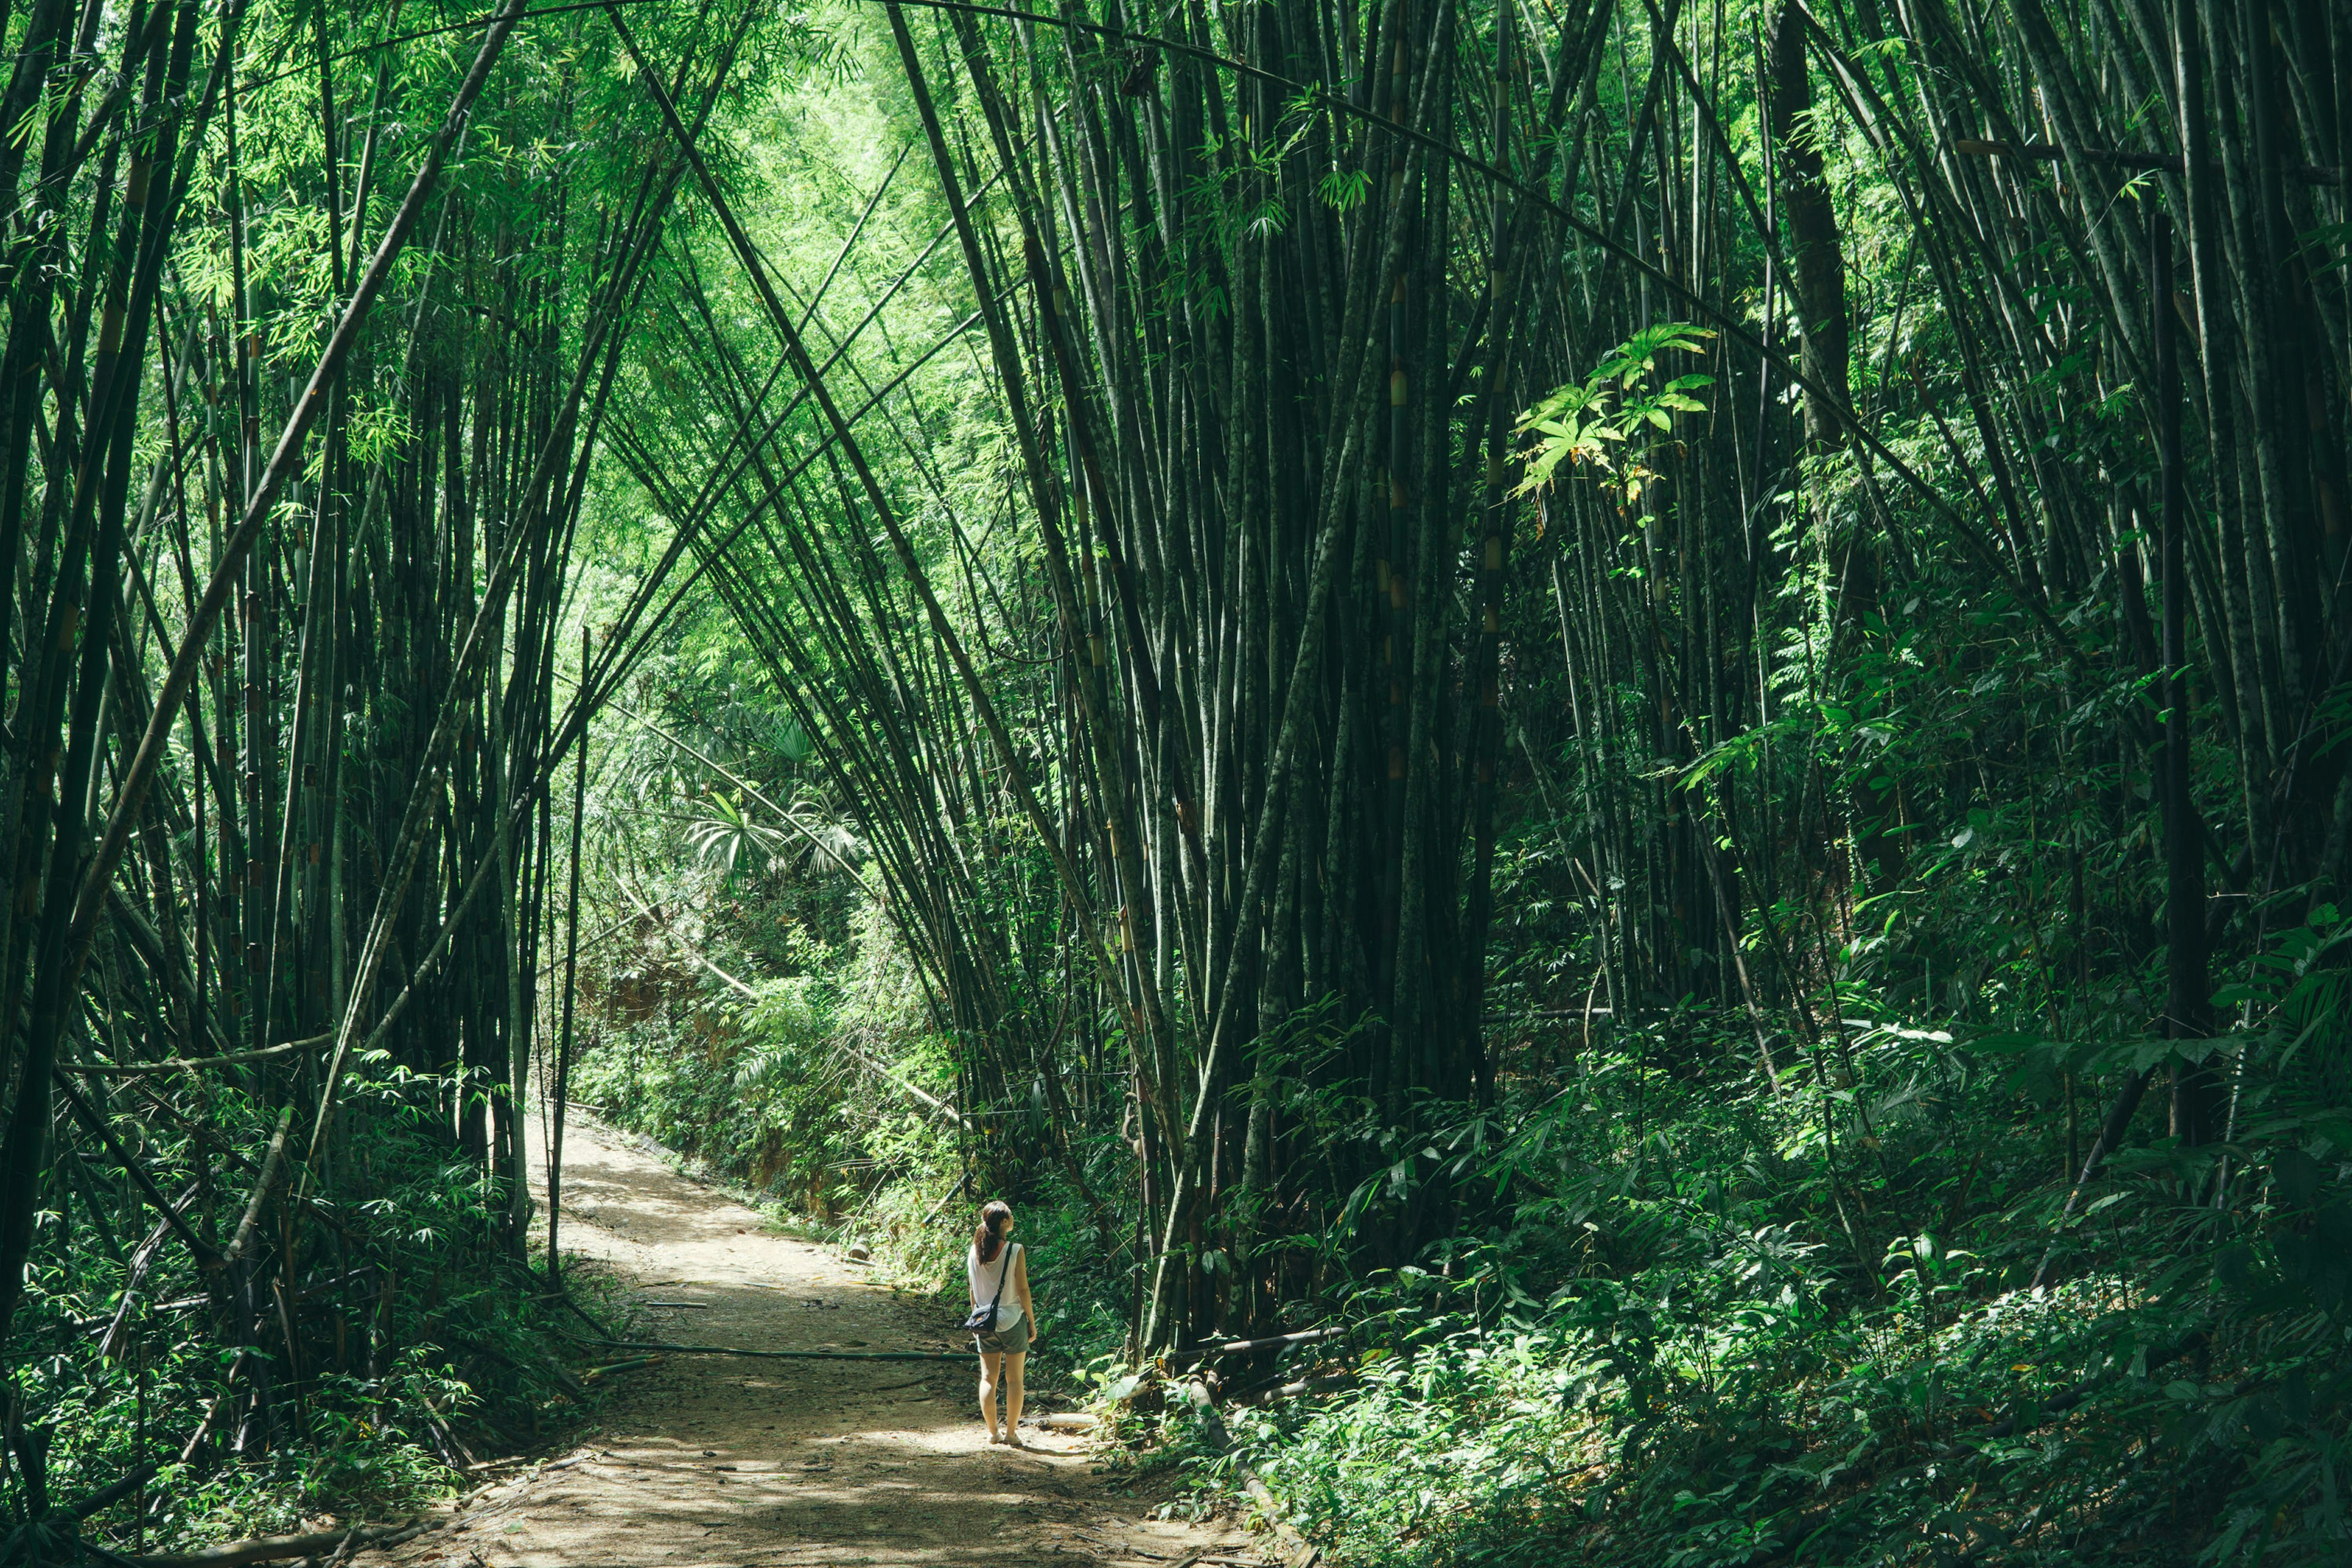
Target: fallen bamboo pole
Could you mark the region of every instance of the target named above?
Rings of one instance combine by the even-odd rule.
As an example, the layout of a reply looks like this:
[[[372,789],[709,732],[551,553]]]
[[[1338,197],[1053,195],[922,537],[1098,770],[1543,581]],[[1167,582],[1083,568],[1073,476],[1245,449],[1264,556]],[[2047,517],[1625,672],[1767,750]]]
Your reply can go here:
[[[1274,1494],[1244,1461],[1235,1466],[1245,1492],[1265,1516],[1276,1544],[1279,1558],[1291,1568],[1313,1568],[1321,1561],[1321,1552],[1283,1519]],[[1206,1386],[1195,1379],[1181,1384],[1181,1394],[1194,1407],[1206,1436],[1219,1453],[1229,1453],[1234,1446],[1228,1430]]]
[[[662,1358],[656,1353],[615,1362],[606,1364],[585,1369],[579,1374],[583,1383],[592,1383],[603,1375],[659,1364]]]
[[[1211,1342],[1169,1352],[1167,1359],[1172,1363],[1201,1359],[1217,1355],[1236,1354],[1317,1342],[1341,1337],[1349,1331],[1343,1328],[1328,1328],[1258,1339]]]
[[[331,1551],[346,1559],[356,1550],[397,1545],[442,1525],[443,1521],[394,1526],[352,1529],[253,1539],[184,1553],[120,1556],[115,1560],[142,1568],[236,1568],[240,1565],[308,1556]]]
[[[268,1060],[305,1050],[315,1049],[333,1043],[333,1034],[325,1034],[259,1048],[197,1058],[170,1058],[149,1062],[127,1063],[77,1062],[65,1064],[71,1071],[96,1077],[131,1078],[173,1071],[184,1071]]]

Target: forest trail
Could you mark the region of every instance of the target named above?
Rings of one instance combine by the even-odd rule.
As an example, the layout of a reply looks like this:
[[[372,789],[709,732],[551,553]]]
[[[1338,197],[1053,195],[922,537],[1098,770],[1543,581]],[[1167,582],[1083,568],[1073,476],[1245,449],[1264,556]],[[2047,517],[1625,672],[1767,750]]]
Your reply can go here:
[[[793,1568],[799,1564],[866,1564],[882,1568],[1163,1563],[1263,1561],[1255,1542],[1229,1522],[1196,1527],[1146,1519],[1151,1500],[1098,1472],[1085,1437],[1024,1429],[1025,1452],[990,1445],[978,1415],[971,1364],[667,1356],[653,1366],[612,1373],[600,1425],[579,1447],[469,1495],[458,1523],[423,1537],[393,1559],[407,1568],[562,1568],[646,1563],[686,1568]],[[567,1257],[602,1262],[629,1284],[646,1339],[753,1349],[952,1349],[949,1328],[934,1311],[894,1295],[822,1247],[772,1234],[761,1215],[670,1169],[657,1146],[576,1113],[567,1126],[562,1237]]]

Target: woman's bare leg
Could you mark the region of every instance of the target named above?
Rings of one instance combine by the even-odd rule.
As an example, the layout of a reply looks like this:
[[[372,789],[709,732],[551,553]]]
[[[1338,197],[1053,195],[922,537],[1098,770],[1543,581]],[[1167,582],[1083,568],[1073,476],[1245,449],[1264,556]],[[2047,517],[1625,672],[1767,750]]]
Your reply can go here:
[[[1005,1428],[1007,1441],[1017,1447],[1023,1446],[1017,1431],[1024,1400],[1024,1384],[1025,1367],[1025,1352],[1006,1352],[1003,1356],[1006,1399]]]
[[[981,1369],[978,1391],[980,1403],[992,1443],[999,1441],[995,1396],[1001,1352],[983,1351],[980,1352]],[[1017,1414],[1017,1395],[1014,1406]]]

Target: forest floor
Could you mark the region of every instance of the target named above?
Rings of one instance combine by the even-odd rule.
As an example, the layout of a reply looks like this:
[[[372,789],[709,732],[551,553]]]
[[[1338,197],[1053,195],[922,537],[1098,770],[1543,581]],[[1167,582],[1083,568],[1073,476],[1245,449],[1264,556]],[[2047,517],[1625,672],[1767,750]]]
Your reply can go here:
[[[656,1365],[614,1372],[594,1426],[567,1453],[531,1462],[457,1504],[459,1522],[420,1538],[392,1557],[403,1568],[571,1568],[571,1565],[663,1564],[679,1568],[1246,1563],[1265,1560],[1255,1540],[1229,1521],[1199,1526],[1149,1518],[1171,1486],[1106,1464],[1086,1436],[1029,1429],[1025,1415],[1068,1405],[1034,1398],[1024,1417],[1025,1451],[991,1446],[976,1405],[975,1364],[666,1355]],[[577,1263],[611,1270],[637,1310],[634,1338],[741,1349],[950,1350],[951,1325],[936,1304],[900,1296],[823,1247],[777,1234],[762,1215],[677,1173],[652,1143],[582,1116],[569,1122],[562,1221],[564,1251]]]

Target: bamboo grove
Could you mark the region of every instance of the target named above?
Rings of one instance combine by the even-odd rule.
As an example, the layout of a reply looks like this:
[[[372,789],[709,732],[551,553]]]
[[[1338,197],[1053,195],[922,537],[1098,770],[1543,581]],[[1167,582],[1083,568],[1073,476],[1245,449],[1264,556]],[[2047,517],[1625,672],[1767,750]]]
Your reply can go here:
[[[556,781],[665,584],[653,574],[617,620],[602,662],[571,669],[574,557],[590,472],[637,312],[669,289],[661,256],[685,165],[637,134],[647,110],[628,81],[583,63],[583,16],[503,10],[456,23],[410,8],[38,3],[11,10],[5,152],[5,521],[7,723],[5,774],[6,1135],[0,1146],[0,1343],[7,1352],[14,1561],[57,1555],[79,1519],[136,1500],[133,1538],[231,1496],[211,1481],[283,1452],[327,1453],[353,1419],[388,1426],[455,1465],[540,1424],[537,1397],[576,1382],[545,1357],[499,1350],[500,1329],[534,1294],[520,1268],[530,1208],[522,1108],[532,1039],[551,1032]],[[677,90],[699,115],[758,78],[783,34],[660,16]],[[136,1384],[137,1430],[59,1426],[59,1413]],[[471,1378],[499,1407],[460,1418],[441,1377]]]
[[[888,927],[950,1066],[934,1091],[851,1047],[858,1072],[945,1130],[965,1184],[1066,1192],[1129,1296],[1133,1351],[1279,1328],[1346,1279],[1432,1260],[1539,1175],[1474,1173],[1619,1044],[1667,1079],[1736,1064],[1815,1122],[1822,1213],[1856,1292],[1889,1290],[1888,1241],[1966,1217],[1985,1149],[1896,1148],[1856,1041],[1969,1035],[2063,1086],[2025,1136],[2058,1218],[2032,1284],[2073,1268],[2080,1199],[2152,1121],[2194,1158],[2186,1208],[2227,1212],[2254,1107],[2338,1101],[2347,830],[2346,179],[2352,14],[2326,1],[1381,0],[1161,8],[859,0],[804,13],[737,0],[502,6],[29,0],[8,6],[1,147],[0,568],[5,1131],[0,1150],[0,1321],[14,1483],[43,1527],[309,1445],[353,1409],[461,1466],[474,1440],[518,1441],[572,1375],[507,1330],[554,1300],[566,1075],[623,989],[582,928],[592,751],[615,711],[754,799]],[[615,701],[714,621],[758,663],[789,764],[823,782],[828,826]],[[867,182],[787,191],[758,138],[787,100],[848,82],[891,132]],[[139,1437],[52,1488],[48,1445],[69,1389],[139,1389]],[[549,1112],[547,1272],[532,1272],[527,1106]],[[677,935],[622,879],[624,925]],[[702,953],[692,983],[761,994]],[[476,1387],[461,1421],[426,1363]]]
[[[1002,437],[988,458],[1036,530],[1013,581],[985,581],[984,532],[928,458],[914,356],[813,397],[851,342],[728,220],[730,250],[773,346],[730,349],[705,304],[671,323],[708,434],[703,479],[638,449],[630,463],[673,516],[728,516],[703,564],[873,844],[894,917],[959,1045],[962,1104],[1045,1097],[1036,1148],[973,1157],[1059,1161],[1111,1243],[1114,1217],[1066,1136],[1108,1032],[1130,1053],[1146,1345],[1262,1325],[1314,1281],[1341,1200],[1394,1167],[1368,1261],[1403,1262],[1460,1212],[1415,1134],[1486,1104],[1539,1031],[1695,1004],[1730,1011],[1776,1092],[1852,1076],[1850,1004],[2022,1026],[2049,1039],[2210,1038],[2229,1022],[2215,988],[2331,910],[2344,870],[2342,541],[2341,15],[2325,6],[1889,5],[1255,7],[1218,14],[1044,13],[942,3],[885,6],[908,141],[937,183],[935,247],[960,253]],[[2199,1046],[2126,1070],[2068,1071],[2061,1187],[2095,1176],[2156,1080],[2184,1146],[2220,1141],[2242,1086]],[[848,422],[894,405],[903,489],[877,478]],[[811,401],[823,453],[758,439]],[[1517,899],[1577,911],[1546,927],[1498,909],[1498,858]],[[1993,831],[2045,851],[2019,871]]]

